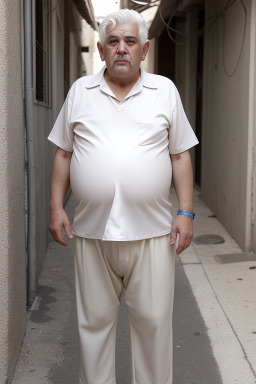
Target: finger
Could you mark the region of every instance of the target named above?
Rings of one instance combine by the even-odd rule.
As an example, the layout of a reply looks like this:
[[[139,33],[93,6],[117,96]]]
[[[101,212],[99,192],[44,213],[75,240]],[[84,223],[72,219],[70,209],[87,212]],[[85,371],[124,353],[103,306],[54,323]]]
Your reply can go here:
[[[179,239],[178,246],[176,250],[176,253],[179,254],[185,249],[186,239],[185,237],[180,236]]]
[[[189,247],[193,238],[193,236],[188,236],[181,238],[182,239],[177,248],[176,253],[178,254],[182,252]]]
[[[56,239],[56,241],[62,245],[67,246],[67,243],[64,239],[62,233],[59,233]]]
[[[67,244],[63,237],[62,232],[63,231],[57,230],[59,231],[55,230],[57,231],[51,231],[52,237],[53,235],[54,240],[62,245],[66,246]]]
[[[190,246],[193,239],[193,233],[190,233],[187,237],[185,247],[185,249],[189,247]]]
[[[186,243],[186,245],[185,249],[189,247],[190,246],[193,239],[193,237],[189,237]]]
[[[173,227],[172,228],[170,235],[170,244],[172,245],[176,242],[177,236],[177,229]]]
[[[64,223],[64,230],[68,238],[71,239],[73,238],[73,234],[71,230],[70,224],[69,220],[67,223]]]

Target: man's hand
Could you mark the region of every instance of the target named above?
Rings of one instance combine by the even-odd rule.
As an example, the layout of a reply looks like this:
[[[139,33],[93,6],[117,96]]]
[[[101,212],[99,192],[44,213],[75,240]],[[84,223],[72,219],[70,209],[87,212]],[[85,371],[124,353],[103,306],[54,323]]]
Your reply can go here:
[[[67,245],[67,244],[63,237],[63,228],[68,238],[73,238],[73,236],[70,225],[70,222],[66,213],[64,209],[62,208],[58,208],[60,209],[51,209],[50,214],[50,218],[49,229],[55,241],[56,241],[65,246]]]
[[[181,215],[177,215],[173,223],[171,232],[170,237],[170,244],[172,245],[176,242],[177,236],[178,233],[179,235],[179,239],[178,246],[175,253],[179,254],[185,250],[190,244],[193,238],[193,223],[192,219],[186,216]]]

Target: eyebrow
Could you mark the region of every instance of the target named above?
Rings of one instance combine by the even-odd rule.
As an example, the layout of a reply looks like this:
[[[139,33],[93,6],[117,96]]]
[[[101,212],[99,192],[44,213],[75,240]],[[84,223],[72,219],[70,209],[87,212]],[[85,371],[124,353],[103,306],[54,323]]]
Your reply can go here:
[[[136,36],[131,36],[133,35],[129,36],[124,36],[125,39],[132,39],[130,38],[137,40]],[[109,35],[108,38],[108,40],[112,38],[120,38],[120,36],[114,35]]]
[[[131,38],[137,40],[137,38],[136,37],[131,35],[132,36],[125,36],[125,38]]]

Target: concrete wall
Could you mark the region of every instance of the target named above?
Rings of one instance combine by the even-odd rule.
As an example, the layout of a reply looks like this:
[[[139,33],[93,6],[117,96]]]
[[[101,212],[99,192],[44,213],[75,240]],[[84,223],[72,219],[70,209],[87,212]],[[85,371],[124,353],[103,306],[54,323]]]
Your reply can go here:
[[[184,33],[186,32],[186,45],[178,45],[176,47],[177,56],[176,54],[176,85],[180,92],[186,114],[190,123],[194,130],[196,130],[196,100],[197,66],[197,38],[190,38],[194,36],[198,28],[198,10],[188,10],[186,13],[186,20],[177,22],[177,29]],[[193,168],[195,167],[195,148],[193,147],[190,151]],[[182,44],[185,42],[184,37],[177,34],[176,39]]]
[[[0,240],[0,304],[1,308],[0,325],[0,383],[6,384],[10,382],[20,349],[26,327],[26,278],[25,209],[25,165],[24,130],[25,126],[24,111],[24,52],[23,15],[22,2],[15,0],[0,0],[0,136],[0,215],[1,219]],[[36,266],[38,275],[41,269],[49,239],[48,225],[49,218],[50,175],[53,156],[56,148],[46,140],[64,100],[64,20],[63,3],[50,0],[51,8],[50,46],[51,44],[50,87],[51,96],[49,105],[45,106],[36,102],[31,104],[35,136],[36,186]],[[71,29],[70,40],[71,61],[70,70],[70,84],[81,75],[80,55],[79,22],[80,18],[76,10],[72,9],[76,28]]]
[[[81,76],[81,49],[80,45],[77,45],[77,38],[76,34],[72,33],[70,33],[70,85],[79,77]]]
[[[185,47],[185,75],[184,104],[184,108],[186,112],[191,125],[195,130],[196,118],[196,92],[197,70],[197,38],[191,38],[191,36],[195,35],[198,28],[198,10],[189,10],[186,14],[186,25],[187,41]]]
[[[63,103],[64,95],[64,81],[63,83],[64,75],[64,11],[62,6],[61,8],[58,1],[57,7],[54,7],[54,3],[52,6],[51,21],[51,28],[52,32],[51,37],[52,59],[52,66],[51,70],[52,74],[52,101],[51,105],[52,109],[53,119],[55,119]]]
[[[190,10],[186,12],[184,18],[177,18],[176,25],[176,29],[185,34],[186,32],[186,40],[184,36],[177,34],[175,38],[179,44],[176,44],[175,55],[175,84],[180,94],[187,117],[193,129],[195,130],[196,120],[196,87],[197,65],[197,38],[191,39],[190,37],[197,29],[197,24],[198,18],[197,11]],[[193,168],[195,168],[195,148],[191,148],[190,152]]]
[[[251,168],[252,176],[252,194],[249,200],[252,204],[252,225],[251,229],[252,243],[252,248],[256,253],[256,2],[253,0],[251,7],[251,17],[250,40],[250,77],[249,100],[249,142],[251,142],[252,150],[252,155],[251,159],[252,163],[250,165],[250,156],[249,159],[249,167]],[[247,208],[250,209],[250,206]]]
[[[185,91],[186,83],[186,47],[184,44],[184,37],[177,34],[176,38],[178,42],[179,42],[183,45],[176,45],[175,54],[175,80],[174,82],[180,94],[183,104],[184,104],[186,92]],[[186,22],[185,18],[182,20],[177,20],[176,25],[177,30],[178,30],[183,33],[187,32],[186,31]],[[184,109],[185,109],[185,105],[184,105]]]
[[[155,38],[151,40],[150,39],[150,44],[149,48],[145,61],[142,62],[142,66],[144,69],[145,70],[150,73],[156,73],[155,68],[156,70],[155,55],[156,55],[155,50],[156,40]]]
[[[22,15],[21,2],[17,0],[10,1],[6,0],[0,0],[0,109],[0,133],[1,137],[0,144],[0,215],[1,219],[0,242],[1,247],[0,256],[0,305],[1,309],[0,324],[0,383],[8,383],[14,369],[25,330],[26,316],[25,236],[24,197],[24,121],[22,87],[22,61],[21,46],[22,32],[21,19]]]
[[[203,133],[202,152],[202,195],[205,201],[233,236],[243,249],[250,249],[252,245],[251,226],[251,189],[252,175],[248,166],[252,156],[250,140],[248,115],[249,107],[250,63],[250,36],[251,0],[243,0],[247,10],[247,23],[244,44],[239,65],[233,75],[241,50],[245,20],[244,14],[241,2],[237,1],[224,13],[224,18],[220,17],[215,21],[214,17],[226,4],[226,0],[205,2],[205,17],[207,21],[205,33],[204,64]],[[225,67],[228,72],[231,76],[225,74]]]
[[[82,23],[82,28],[81,43],[82,47],[88,47],[89,52],[86,52],[82,53],[82,61],[83,69],[82,74],[85,75],[89,75],[93,74],[93,54],[95,49],[94,44],[95,33],[98,39],[98,33],[93,31],[91,27],[84,20]]]
[[[34,114],[35,142],[36,164],[36,188],[37,192],[36,201],[36,264],[37,276],[39,275],[44,259],[50,237],[48,229],[49,219],[50,180],[52,162],[55,151],[55,147],[48,142],[47,138],[64,100],[64,15],[63,8],[59,3],[51,2],[51,10],[50,57],[50,75],[51,82],[50,87],[51,99],[49,107],[35,103],[33,106]]]
[[[47,142],[47,138],[49,129],[52,125],[52,113],[51,109],[35,104],[34,107],[34,116],[35,138],[36,168],[36,188],[37,192],[36,199],[36,261],[37,277],[40,272],[48,244],[48,230],[49,208],[50,173],[52,153],[47,151],[50,147]]]
[[[37,185],[36,208],[36,213],[37,217],[36,222],[36,254],[37,276],[40,272],[50,237],[48,229],[49,218],[50,181],[52,162],[56,147],[48,142],[47,138],[64,101],[64,27],[64,19],[63,4],[60,2],[51,2],[52,11],[51,12],[51,32],[50,36],[51,52],[51,102],[49,108],[38,104],[34,104],[34,117],[36,156],[36,181]],[[79,33],[78,30],[80,18],[72,5],[72,15],[70,15],[71,22],[70,39],[70,61],[69,65],[70,71],[70,86],[81,74],[80,45]]]
[[[70,85],[79,77],[82,75],[82,65],[81,46],[82,22],[81,17],[74,6],[72,6],[72,11],[70,15],[70,71]]]

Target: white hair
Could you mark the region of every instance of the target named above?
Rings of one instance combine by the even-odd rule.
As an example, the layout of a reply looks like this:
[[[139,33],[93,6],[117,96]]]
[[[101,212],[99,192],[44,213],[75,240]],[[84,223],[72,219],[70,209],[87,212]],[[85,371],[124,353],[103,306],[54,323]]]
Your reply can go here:
[[[118,24],[133,23],[137,24],[138,28],[138,33],[141,44],[144,45],[148,40],[148,30],[146,26],[145,20],[141,14],[133,10],[123,9],[112,13],[106,16],[101,23],[99,27],[99,40],[102,47],[105,43],[106,37],[106,31],[108,27],[113,28]]]

